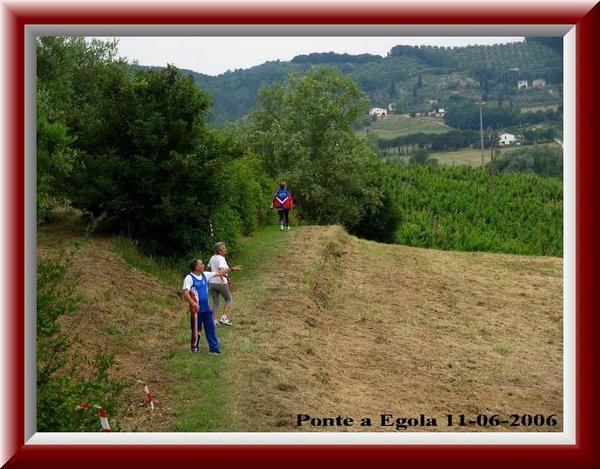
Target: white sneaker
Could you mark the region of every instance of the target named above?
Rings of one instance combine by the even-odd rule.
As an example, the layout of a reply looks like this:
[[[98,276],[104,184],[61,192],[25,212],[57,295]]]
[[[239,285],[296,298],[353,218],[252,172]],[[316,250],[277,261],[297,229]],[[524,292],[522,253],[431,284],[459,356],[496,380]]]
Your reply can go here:
[[[284,229],[283,225],[280,225],[280,230],[283,231]]]
[[[228,316],[222,316],[219,321],[222,324],[230,326],[232,325],[231,321],[226,317]]]
[[[287,228],[288,232],[290,229],[289,225]]]
[[[214,320],[214,324],[216,327],[219,323],[219,321],[218,320]]]

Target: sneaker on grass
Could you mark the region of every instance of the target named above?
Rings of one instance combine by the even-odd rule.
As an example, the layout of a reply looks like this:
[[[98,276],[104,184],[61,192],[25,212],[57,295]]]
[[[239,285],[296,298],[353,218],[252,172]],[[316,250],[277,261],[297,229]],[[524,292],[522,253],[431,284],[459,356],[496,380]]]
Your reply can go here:
[[[212,355],[220,355],[223,353],[219,350],[211,351],[213,350],[209,351],[209,354]]]
[[[228,316],[222,316],[219,321],[222,324],[230,326],[232,325],[232,322],[226,317]]]

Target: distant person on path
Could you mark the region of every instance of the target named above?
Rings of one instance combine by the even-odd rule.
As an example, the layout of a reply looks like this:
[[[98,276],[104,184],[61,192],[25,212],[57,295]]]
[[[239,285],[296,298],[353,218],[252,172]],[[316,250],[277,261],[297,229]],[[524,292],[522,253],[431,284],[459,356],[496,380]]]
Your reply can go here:
[[[189,263],[190,273],[184,278],[183,287],[183,294],[189,305],[190,315],[191,339],[191,351],[195,353],[199,352],[200,335],[203,324],[209,349],[209,353],[215,355],[221,354],[219,343],[217,339],[215,327],[213,320],[213,314],[208,301],[208,281],[216,277],[220,278],[228,273],[224,270],[213,272],[204,272],[204,263],[199,259],[194,259]]]
[[[209,280],[209,289],[211,294],[214,311],[214,325],[219,323],[225,325],[231,326],[232,323],[228,316],[231,310],[233,300],[231,290],[232,283],[229,273],[233,271],[241,271],[241,266],[235,266],[230,268],[225,258],[227,254],[227,247],[224,242],[217,242],[215,245],[215,254],[209,259],[209,266],[212,273],[226,271],[226,275],[218,278],[214,277]],[[221,318],[217,322],[218,311],[220,300],[221,295],[225,301]]]
[[[275,194],[273,200],[272,207],[278,209],[279,222],[280,230],[282,231],[286,228],[289,232],[289,213],[293,206],[293,200],[291,192],[287,188],[287,183],[283,181],[279,184],[279,188]]]

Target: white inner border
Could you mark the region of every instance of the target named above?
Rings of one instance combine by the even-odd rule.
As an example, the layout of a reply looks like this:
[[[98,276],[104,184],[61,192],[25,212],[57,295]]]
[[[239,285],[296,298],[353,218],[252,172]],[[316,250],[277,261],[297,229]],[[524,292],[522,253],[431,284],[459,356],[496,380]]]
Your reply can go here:
[[[25,285],[35,285],[36,241],[36,217],[35,116],[36,36],[48,35],[117,36],[399,36],[564,36],[564,239],[564,250],[563,391],[563,432],[534,432],[520,433],[506,432],[406,433],[401,431],[352,433],[341,432],[201,433],[35,433],[36,412],[36,351],[35,294],[29,291],[25,298],[25,445],[34,445],[239,445],[491,445],[574,445],[576,436],[576,346],[576,158],[576,88],[576,34],[574,25],[226,25],[153,26],[147,25],[27,25],[25,31]]]

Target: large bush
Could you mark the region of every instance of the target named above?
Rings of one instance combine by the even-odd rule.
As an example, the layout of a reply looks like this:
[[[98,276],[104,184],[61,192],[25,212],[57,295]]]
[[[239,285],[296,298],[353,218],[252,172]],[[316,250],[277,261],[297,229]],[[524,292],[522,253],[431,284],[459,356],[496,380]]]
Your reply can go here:
[[[205,127],[212,99],[197,87],[193,79],[171,66],[161,71],[146,70],[135,73],[127,64],[114,59],[114,44],[95,41],[90,43],[80,38],[42,38],[38,43],[38,210],[40,222],[55,199],[71,204],[87,213],[95,228],[125,234],[139,241],[141,246],[161,256],[176,256],[210,251],[215,237],[234,243],[243,234],[248,234],[263,222],[271,189],[256,158],[239,145],[233,137],[226,137]]]

